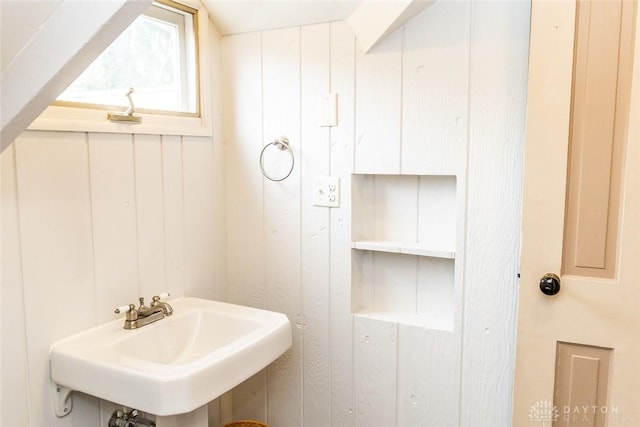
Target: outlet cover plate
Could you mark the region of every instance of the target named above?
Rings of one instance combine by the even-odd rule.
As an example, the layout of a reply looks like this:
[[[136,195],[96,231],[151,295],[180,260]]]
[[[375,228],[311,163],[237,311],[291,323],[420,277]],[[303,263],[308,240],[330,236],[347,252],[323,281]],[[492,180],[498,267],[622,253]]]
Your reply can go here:
[[[313,184],[313,202],[314,206],[329,207],[340,207],[340,179],[336,177],[314,177]]]

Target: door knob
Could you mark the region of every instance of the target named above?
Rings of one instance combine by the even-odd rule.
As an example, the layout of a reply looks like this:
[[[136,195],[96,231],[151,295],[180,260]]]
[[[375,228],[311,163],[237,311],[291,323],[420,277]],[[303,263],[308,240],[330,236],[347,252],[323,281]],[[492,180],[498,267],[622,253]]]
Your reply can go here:
[[[546,273],[540,280],[540,289],[543,294],[550,296],[556,295],[560,290],[560,278],[556,274],[552,273]]]

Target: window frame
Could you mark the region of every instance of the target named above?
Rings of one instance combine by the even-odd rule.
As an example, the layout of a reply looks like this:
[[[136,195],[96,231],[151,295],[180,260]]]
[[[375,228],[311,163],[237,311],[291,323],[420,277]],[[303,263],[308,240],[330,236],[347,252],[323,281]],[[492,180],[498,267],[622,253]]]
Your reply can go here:
[[[209,18],[205,8],[196,0],[183,0],[179,2],[168,0],[154,0],[158,3],[167,4],[177,9],[184,8],[194,11],[194,30],[196,34],[195,46],[196,74],[196,112],[192,113],[136,108],[135,113],[143,118],[141,123],[134,123],[112,122],[107,119],[107,113],[124,111],[123,106],[109,106],[97,104],[87,104],[65,101],[54,101],[27,129],[33,130],[74,131],[141,134],[153,134],[199,136],[211,136],[210,103],[210,74],[210,65],[208,60],[209,50]]]

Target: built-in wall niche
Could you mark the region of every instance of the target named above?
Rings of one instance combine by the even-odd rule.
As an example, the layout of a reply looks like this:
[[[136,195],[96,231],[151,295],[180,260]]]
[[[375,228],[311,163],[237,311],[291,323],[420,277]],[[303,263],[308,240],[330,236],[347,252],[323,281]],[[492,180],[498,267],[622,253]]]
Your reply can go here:
[[[457,220],[456,207],[456,176],[354,174],[352,179],[352,310],[356,315],[443,330],[453,330],[455,298],[455,261]]]

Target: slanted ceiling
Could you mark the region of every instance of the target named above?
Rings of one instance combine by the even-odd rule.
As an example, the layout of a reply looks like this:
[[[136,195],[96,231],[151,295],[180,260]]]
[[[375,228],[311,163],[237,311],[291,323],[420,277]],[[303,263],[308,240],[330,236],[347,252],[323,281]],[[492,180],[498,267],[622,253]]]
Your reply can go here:
[[[247,32],[297,26],[318,23],[344,20],[350,16],[362,2],[362,0],[202,0],[203,4],[207,9],[214,24],[221,35],[228,35]]]
[[[379,41],[407,22],[436,0],[257,0],[237,1],[229,0],[202,0],[219,32],[224,35],[326,22],[346,20],[353,30],[362,49],[367,52]]]
[[[95,0],[87,2],[72,0],[47,0],[28,2],[17,0],[0,0],[0,39],[2,43],[0,61],[0,117],[2,125],[0,136],[2,150],[12,142],[153,0]],[[222,35],[335,21],[346,20],[351,26],[362,49],[367,52],[378,42],[427,7],[434,0],[201,0],[216,27]]]

